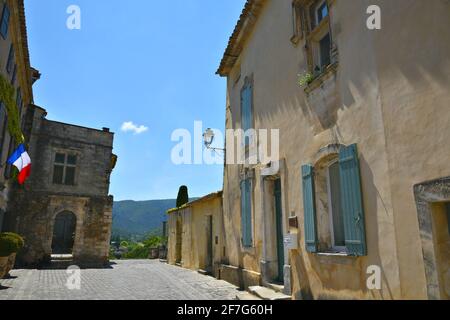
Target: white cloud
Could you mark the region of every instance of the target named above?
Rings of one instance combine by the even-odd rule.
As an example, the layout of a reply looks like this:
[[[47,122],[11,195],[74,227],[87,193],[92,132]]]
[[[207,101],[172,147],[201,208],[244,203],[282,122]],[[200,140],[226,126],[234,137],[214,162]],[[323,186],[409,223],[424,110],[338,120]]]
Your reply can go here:
[[[131,121],[127,122],[124,122],[121,127],[121,131],[126,132],[133,132],[135,135],[143,133],[147,131],[148,131],[148,127],[147,127],[143,125],[139,125],[139,126],[135,124]]]

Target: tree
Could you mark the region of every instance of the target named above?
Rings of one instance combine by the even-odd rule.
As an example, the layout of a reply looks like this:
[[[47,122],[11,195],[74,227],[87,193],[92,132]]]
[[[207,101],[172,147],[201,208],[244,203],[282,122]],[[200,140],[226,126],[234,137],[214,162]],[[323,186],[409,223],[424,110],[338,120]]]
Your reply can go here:
[[[189,202],[188,191],[188,190],[187,186],[184,186],[184,185],[180,187],[179,190],[176,202],[176,206],[177,208]]]

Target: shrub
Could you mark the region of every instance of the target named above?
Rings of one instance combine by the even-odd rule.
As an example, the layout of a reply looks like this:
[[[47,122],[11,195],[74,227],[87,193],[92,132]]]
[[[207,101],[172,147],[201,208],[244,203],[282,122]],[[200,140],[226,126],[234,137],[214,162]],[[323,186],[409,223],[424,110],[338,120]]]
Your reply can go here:
[[[179,190],[176,202],[176,207],[178,208],[189,202],[188,191],[188,190],[187,186],[184,186],[184,185],[180,187]]]
[[[14,238],[17,239],[19,248],[18,250],[20,250],[24,247],[25,243],[23,237],[15,233],[10,232],[6,232],[4,233],[0,233],[0,237],[5,236],[9,236]]]
[[[17,238],[10,235],[5,235],[1,234],[0,237],[0,257],[7,257],[12,254],[17,252],[20,248],[19,240]]]

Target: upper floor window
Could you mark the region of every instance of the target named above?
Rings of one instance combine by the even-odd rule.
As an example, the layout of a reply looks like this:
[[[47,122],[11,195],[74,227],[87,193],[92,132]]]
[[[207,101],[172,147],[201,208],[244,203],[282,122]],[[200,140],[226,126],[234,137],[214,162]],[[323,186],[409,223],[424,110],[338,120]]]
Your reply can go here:
[[[245,83],[241,91],[241,127],[244,132],[254,128],[253,117],[253,86],[250,79],[246,78]],[[251,141],[251,135],[246,134],[244,143],[246,148],[250,145]]]
[[[60,153],[59,152],[55,154],[54,162],[53,179],[53,183],[56,184],[71,185],[75,185],[75,175],[77,163],[77,155],[72,154]]]
[[[316,25],[319,25],[322,21],[322,20],[328,16],[328,6],[325,0],[321,4],[319,1],[318,5],[315,10],[315,15]]]
[[[14,48],[13,44],[11,44],[8,57],[6,68],[7,73],[9,74],[13,71],[14,61]]]
[[[8,34],[9,20],[10,16],[10,12],[9,8],[6,3],[5,3],[3,7],[0,24],[0,33],[4,40],[5,39],[6,39]]]

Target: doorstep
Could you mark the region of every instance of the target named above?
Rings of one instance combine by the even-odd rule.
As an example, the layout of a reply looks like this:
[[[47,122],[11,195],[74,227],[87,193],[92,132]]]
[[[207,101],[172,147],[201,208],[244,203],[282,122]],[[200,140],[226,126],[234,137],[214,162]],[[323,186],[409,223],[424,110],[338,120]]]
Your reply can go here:
[[[263,300],[272,300],[270,301],[279,300],[292,300],[292,297],[276,291],[272,289],[266,287],[258,286],[252,286],[248,288],[248,289],[251,294],[255,295]]]

